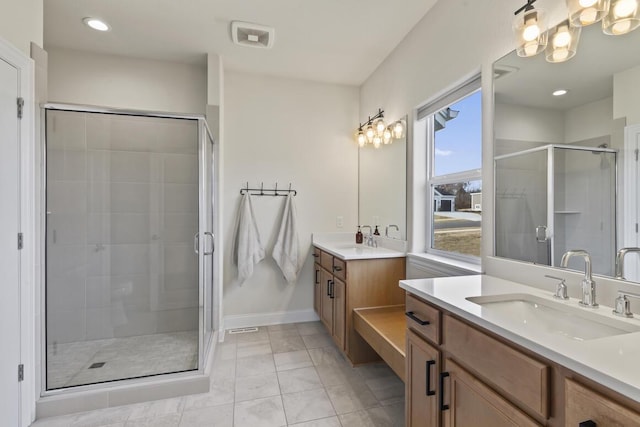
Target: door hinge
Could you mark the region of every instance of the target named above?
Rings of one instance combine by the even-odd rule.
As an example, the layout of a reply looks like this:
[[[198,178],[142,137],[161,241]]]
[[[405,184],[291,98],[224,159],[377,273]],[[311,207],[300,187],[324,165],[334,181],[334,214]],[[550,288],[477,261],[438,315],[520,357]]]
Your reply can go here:
[[[635,230],[637,234],[639,230],[638,231],[639,227],[638,223],[635,224]]]
[[[22,97],[18,97],[17,100],[17,117],[20,119],[22,119],[23,115],[24,99]]]
[[[19,364],[18,367],[18,381],[21,382],[24,380],[24,366],[23,364]]]
[[[18,233],[18,250],[22,250],[23,248],[23,233]]]
[[[639,151],[640,151],[639,149],[635,149],[634,151],[635,155],[635,159],[637,163],[639,159]]]

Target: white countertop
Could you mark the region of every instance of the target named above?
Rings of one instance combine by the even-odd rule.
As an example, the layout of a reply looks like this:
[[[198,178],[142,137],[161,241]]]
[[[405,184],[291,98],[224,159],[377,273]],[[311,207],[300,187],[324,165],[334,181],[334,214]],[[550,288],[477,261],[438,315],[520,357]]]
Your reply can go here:
[[[491,276],[483,275],[407,280],[400,281],[400,287],[417,296],[524,347],[624,395],[640,402],[640,332],[633,332],[601,338],[585,340],[576,340],[548,331],[532,329],[523,315],[485,308],[466,299],[467,297],[486,296],[504,294],[528,294],[558,304],[567,305],[570,310],[579,314],[589,312],[588,316],[598,316],[604,322],[621,322],[631,330],[640,330],[640,319],[634,318],[630,319],[614,316],[610,307],[604,306],[594,310],[579,307],[577,299],[562,301],[553,298],[550,292]],[[576,322],[580,322],[580,317],[576,316]]]
[[[372,259],[385,258],[397,258],[406,256],[406,242],[401,240],[386,238],[379,236],[375,236],[378,246],[377,248],[355,243],[355,234],[345,233],[314,233],[312,239],[312,244],[326,252],[344,260]]]

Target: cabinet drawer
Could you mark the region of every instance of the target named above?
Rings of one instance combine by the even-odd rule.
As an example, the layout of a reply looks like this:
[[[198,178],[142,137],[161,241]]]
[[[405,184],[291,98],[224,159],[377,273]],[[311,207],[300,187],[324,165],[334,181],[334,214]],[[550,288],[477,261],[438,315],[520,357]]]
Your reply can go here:
[[[342,280],[346,280],[346,262],[343,260],[336,257],[334,257],[333,260],[333,265],[332,269],[334,276]]]
[[[592,421],[598,426],[615,426],[619,427],[640,426],[640,414],[624,407],[610,399],[587,388],[569,379],[565,380],[565,400],[566,404],[565,421],[565,426],[577,426],[586,421]]]
[[[314,262],[316,263],[320,263],[320,258],[321,250],[318,248],[314,247],[313,250],[313,254]]]
[[[424,302],[407,293],[406,300],[407,324],[407,328],[409,328],[436,344],[440,344],[440,311]],[[428,324],[423,325],[418,321],[428,322]],[[408,317],[410,313],[413,317]]]
[[[333,259],[334,257],[330,254],[323,251],[321,251],[320,254],[320,263],[322,267],[323,268],[329,272],[333,272]]]
[[[504,395],[520,403],[545,419],[549,417],[550,367],[518,351],[472,327],[446,314],[443,318],[443,340],[444,348],[458,361],[472,370],[485,381],[503,391]]]

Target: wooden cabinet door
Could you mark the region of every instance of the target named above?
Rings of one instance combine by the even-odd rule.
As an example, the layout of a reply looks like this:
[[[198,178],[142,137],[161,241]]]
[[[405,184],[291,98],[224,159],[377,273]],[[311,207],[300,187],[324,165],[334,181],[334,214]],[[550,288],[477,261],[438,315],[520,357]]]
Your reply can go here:
[[[540,425],[477,379],[449,359],[445,359],[445,372],[441,375],[449,376],[444,383],[440,405],[448,405],[442,409],[443,425],[447,427],[466,427],[470,426],[481,427],[534,427]]]
[[[320,317],[322,322],[331,335],[333,332],[333,298],[331,298],[331,293],[333,286],[333,276],[324,269],[322,267],[319,274],[320,275],[321,303],[321,313]]]
[[[406,380],[405,384],[406,392],[406,426],[411,427],[437,427],[439,423],[439,417],[437,385],[440,371],[440,352],[411,330],[407,330],[406,351]]]
[[[584,386],[569,379],[565,380],[565,426],[576,427],[583,425],[587,425],[586,422],[591,421],[598,427],[621,427],[640,426],[640,414],[630,410],[614,401]]]
[[[322,290],[320,273],[322,269],[318,263],[314,263],[314,310],[318,316],[322,316],[321,315]]]
[[[341,350],[345,350],[345,332],[346,324],[345,320],[346,310],[346,284],[334,276],[333,295],[333,315],[334,313],[333,322],[333,338],[337,345]]]

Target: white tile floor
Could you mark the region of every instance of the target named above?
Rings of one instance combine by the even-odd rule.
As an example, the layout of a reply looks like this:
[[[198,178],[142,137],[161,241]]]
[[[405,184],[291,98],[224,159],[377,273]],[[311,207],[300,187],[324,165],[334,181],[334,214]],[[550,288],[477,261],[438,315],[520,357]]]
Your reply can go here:
[[[305,323],[281,325],[259,328],[259,332],[226,336],[225,342],[218,347],[209,393],[108,409],[35,421],[33,427],[139,427],[143,426],[164,427],[279,427],[284,426],[317,427],[404,426],[404,384],[384,363],[352,368],[335,346],[320,322]]]

